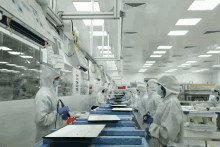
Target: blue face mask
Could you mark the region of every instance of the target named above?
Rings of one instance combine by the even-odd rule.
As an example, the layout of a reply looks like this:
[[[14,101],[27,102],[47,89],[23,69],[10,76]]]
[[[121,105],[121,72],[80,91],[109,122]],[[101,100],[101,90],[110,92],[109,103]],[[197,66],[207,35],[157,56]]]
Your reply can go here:
[[[161,91],[161,86],[159,86],[157,92],[162,98],[164,94],[162,90]]]
[[[218,92],[216,92],[212,94],[216,97],[217,102],[219,99],[219,97]]]
[[[56,80],[53,85],[55,88],[59,85],[59,81]]]

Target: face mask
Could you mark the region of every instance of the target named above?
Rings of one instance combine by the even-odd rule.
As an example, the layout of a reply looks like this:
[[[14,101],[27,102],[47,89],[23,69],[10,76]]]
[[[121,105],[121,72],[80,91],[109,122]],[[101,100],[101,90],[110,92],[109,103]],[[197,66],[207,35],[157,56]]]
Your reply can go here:
[[[219,97],[218,92],[216,92],[212,94],[216,97],[217,102],[219,99]]]
[[[59,81],[56,80],[53,85],[55,88],[59,85]]]
[[[157,92],[160,96],[163,96],[164,94],[162,90],[161,91],[161,86],[159,86]]]

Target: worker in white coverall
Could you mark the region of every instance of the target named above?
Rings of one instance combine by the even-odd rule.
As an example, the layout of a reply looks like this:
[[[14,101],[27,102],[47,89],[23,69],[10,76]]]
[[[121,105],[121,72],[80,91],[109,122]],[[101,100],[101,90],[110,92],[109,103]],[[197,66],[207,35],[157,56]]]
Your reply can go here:
[[[138,97],[136,88],[132,88],[130,89],[131,93],[131,97],[132,101],[131,99],[132,103],[131,101],[131,107],[136,108],[137,108]]]
[[[100,88],[100,90],[97,95],[96,100],[96,104],[94,105],[98,106],[102,106],[100,105],[105,102],[105,98],[104,93],[105,90],[102,88]]]
[[[175,145],[178,147],[182,147],[183,145],[183,134],[184,130],[183,126],[183,112],[179,101],[177,98],[179,94],[180,90],[180,86],[175,76],[171,75],[165,75],[161,77],[157,81],[159,85],[158,90],[158,91],[162,91],[163,95],[163,97],[162,101],[158,107],[156,112],[154,116],[154,120],[152,124],[145,129],[146,133],[147,133],[146,138],[148,143],[150,147],[157,147],[171,145]]]
[[[162,100],[160,95],[158,95],[157,91],[158,87],[157,80],[153,79],[152,79],[148,81],[148,99],[146,105],[145,103],[146,107],[146,112],[149,112],[151,117],[154,118],[154,116],[156,112],[158,106],[161,102]]]
[[[40,76],[41,80],[41,87],[37,93],[35,99],[35,119],[36,129],[37,131],[35,141],[36,143],[42,140],[42,136],[43,137],[49,134],[50,134],[52,129],[58,129],[64,126],[64,121],[62,120],[67,120],[67,118],[63,118],[64,114],[61,118],[61,114],[60,110],[62,109],[62,114],[65,110],[65,116],[69,109],[67,106],[61,108],[61,106],[58,112],[57,110],[57,106],[58,100],[57,95],[55,91],[55,89],[59,84],[58,78],[59,80],[60,76],[60,75],[59,71],[49,67],[41,63],[40,67],[41,71],[42,71]],[[55,121],[56,123],[56,127],[55,126]],[[56,118],[57,116],[57,120],[56,122]]]
[[[143,123],[143,114],[144,116],[147,112],[146,109],[146,105],[148,97],[148,94],[146,88],[146,84],[142,82],[138,82],[137,85],[137,89],[140,93],[139,98],[137,109],[138,109],[138,114],[136,114],[136,118],[142,130],[146,129],[144,128],[147,127],[146,123]]]

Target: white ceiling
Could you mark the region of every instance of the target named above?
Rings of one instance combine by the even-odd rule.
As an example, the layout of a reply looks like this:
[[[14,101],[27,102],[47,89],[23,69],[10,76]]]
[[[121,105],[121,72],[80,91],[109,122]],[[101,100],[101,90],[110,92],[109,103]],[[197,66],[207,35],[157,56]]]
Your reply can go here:
[[[123,48],[123,56],[124,54],[123,63],[124,75],[132,73],[137,73],[143,66],[146,61],[156,61],[156,63],[145,72],[153,72],[162,73],[170,69],[179,69],[175,72],[184,73],[190,73],[193,71],[204,68],[210,68],[210,70],[205,72],[213,71],[212,65],[220,64],[219,54],[210,54],[214,56],[207,58],[200,58],[197,56],[205,54],[208,50],[213,50],[220,45],[220,33],[206,35],[202,35],[207,31],[220,31],[220,22],[219,20],[220,8],[219,4],[214,10],[202,11],[186,11],[195,0],[186,0],[182,1],[178,0],[147,0],[147,4],[145,10],[135,9],[131,9],[125,10],[126,16],[123,22],[123,32],[131,31],[139,33],[132,35],[123,35],[123,46],[133,46],[133,48]],[[105,31],[110,32],[110,40],[109,44],[113,46],[113,51],[117,56],[117,33],[118,29],[116,20],[105,21]],[[178,20],[184,18],[203,18],[196,26],[175,26]],[[151,58],[150,56],[156,51],[158,46],[164,46],[167,45],[174,46],[169,50],[165,50],[168,51],[159,58]],[[175,31],[176,30],[190,30],[185,36],[168,36],[167,34],[171,31]],[[183,70],[184,68],[177,67],[187,61],[198,61],[185,68],[191,68],[188,70]],[[102,41],[101,37],[94,37],[94,46],[102,46]],[[94,27],[94,31],[101,31],[103,27]],[[184,49],[185,46],[196,46],[195,48],[189,49]],[[182,57],[171,57],[174,55],[182,55]],[[106,36],[104,45],[107,46],[107,38]],[[191,67],[191,65],[201,65],[198,67]],[[171,63],[163,63],[166,61],[174,61]],[[166,67],[157,67],[162,65],[166,65]],[[137,0],[125,0],[133,2]],[[96,53],[99,57],[102,54]],[[204,61],[213,61],[206,63]],[[81,0],[73,0],[76,1],[83,1]],[[158,69],[160,70],[153,70]]]

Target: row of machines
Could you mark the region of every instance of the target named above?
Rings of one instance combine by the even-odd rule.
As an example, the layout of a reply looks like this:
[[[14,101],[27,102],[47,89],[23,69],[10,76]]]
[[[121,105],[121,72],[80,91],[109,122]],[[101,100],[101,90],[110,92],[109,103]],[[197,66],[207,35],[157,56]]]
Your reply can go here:
[[[127,146],[134,147],[149,147],[147,142],[145,138],[145,131],[140,129],[135,125],[134,118],[134,113],[133,109],[129,105],[125,103],[126,100],[123,94],[115,95],[115,98],[103,104],[97,108],[93,110],[91,110],[89,116],[84,118],[79,118],[70,124],[58,130],[52,130],[50,135],[43,137],[43,142],[39,143],[34,147],[59,147],[67,145],[75,146],[88,147],[109,147],[107,146],[116,147],[129,147]]]

